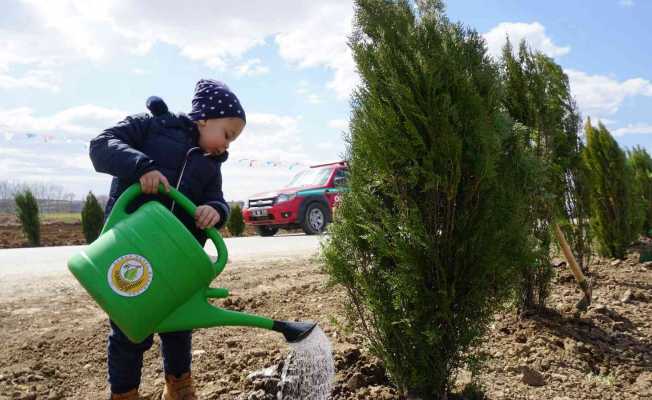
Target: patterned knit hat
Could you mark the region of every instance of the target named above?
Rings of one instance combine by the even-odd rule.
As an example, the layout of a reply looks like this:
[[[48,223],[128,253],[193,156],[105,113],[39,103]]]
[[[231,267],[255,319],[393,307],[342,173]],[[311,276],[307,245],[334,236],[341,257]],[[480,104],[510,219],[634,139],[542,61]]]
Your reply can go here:
[[[219,81],[208,79],[201,79],[196,84],[194,96],[192,102],[192,111],[187,115],[194,121],[205,119],[210,119],[234,117],[239,118],[246,122],[246,116],[243,108],[236,96],[227,85]]]

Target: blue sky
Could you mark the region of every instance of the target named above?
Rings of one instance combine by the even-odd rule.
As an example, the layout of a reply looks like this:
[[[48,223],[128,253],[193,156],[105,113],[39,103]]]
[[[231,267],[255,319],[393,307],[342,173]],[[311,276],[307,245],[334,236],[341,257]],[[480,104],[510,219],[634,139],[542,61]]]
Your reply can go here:
[[[243,200],[252,193],[274,189],[288,181],[297,170],[288,168],[287,163],[306,165],[338,160],[344,149],[342,137],[349,114],[349,94],[358,79],[346,43],[352,15],[351,1],[249,1],[232,4],[207,0],[193,2],[193,7],[180,7],[172,0],[130,2],[126,0],[91,2],[84,0],[8,0],[0,17],[0,181],[45,182],[60,186],[80,197],[89,190],[101,195],[108,191],[109,176],[94,173],[85,149],[89,139],[127,115],[145,111],[145,99],[152,94],[163,97],[173,111],[188,111],[195,82],[204,76],[223,80],[237,93],[250,119],[243,136],[231,146],[231,157],[224,167],[224,192],[229,200]],[[458,0],[446,3],[450,19],[460,21],[485,35],[490,53],[499,50],[506,34],[515,41],[525,38],[531,46],[551,56],[566,69],[582,114],[603,121],[623,146],[643,145],[652,153],[652,116],[647,112],[652,106],[652,57],[650,53],[652,2],[647,0],[557,1],[538,2],[507,0],[494,1]],[[267,162],[286,162],[278,167],[266,166]],[[253,167],[247,160],[257,160]]]

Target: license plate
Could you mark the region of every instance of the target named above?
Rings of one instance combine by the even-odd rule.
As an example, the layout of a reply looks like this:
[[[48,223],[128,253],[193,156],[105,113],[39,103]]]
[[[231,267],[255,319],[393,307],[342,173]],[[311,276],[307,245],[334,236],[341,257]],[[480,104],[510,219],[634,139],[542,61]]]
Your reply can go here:
[[[253,217],[260,217],[267,216],[268,212],[267,213],[267,209],[257,209],[251,211]]]

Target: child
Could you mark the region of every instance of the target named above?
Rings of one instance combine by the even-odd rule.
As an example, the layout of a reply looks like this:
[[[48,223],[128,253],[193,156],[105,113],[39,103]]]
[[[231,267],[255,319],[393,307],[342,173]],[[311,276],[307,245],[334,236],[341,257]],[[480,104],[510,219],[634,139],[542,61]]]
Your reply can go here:
[[[142,114],[130,116],[115,126],[104,131],[90,142],[90,156],[96,171],[114,175],[105,212],[107,216],[120,194],[133,183],[140,182],[144,195],[134,201],[128,211],[133,210],[146,201],[154,199],[166,204],[203,245],[207,239],[203,229],[213,226],[218,228],[226,222],[230,210],[222,195],[221,163],[227,161],[229,144],[238,138],[246,123],[244,110],[234,93],[222,82],[202,79],[197,83],[190,113],[186,115],[169,113],[164,103],[159,98],[149,98],[148,106],[154,115]],[[153,345],[152,335],[140,343],[132,343],[111,320],[111,332],[108,339],[108,373],[112,399],[137,400],[144,352]],[[191,352],[191,331],[160,334],[166,384],[162,400],[189,400],[196,399],[190,374]],[[157,195],[160,182],[167,192],[172,184],[198,205],[195,215],[190,217],[181,207],[176,207],[167,196]]]

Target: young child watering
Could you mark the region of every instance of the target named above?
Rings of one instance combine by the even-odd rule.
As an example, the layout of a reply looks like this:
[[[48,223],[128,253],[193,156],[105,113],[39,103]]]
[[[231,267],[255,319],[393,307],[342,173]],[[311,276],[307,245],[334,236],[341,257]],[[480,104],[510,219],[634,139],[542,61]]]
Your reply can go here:
[[[157,200],[168,206],[202,245],[206,242],[205,228],[222,226],[228,218],[229,208],[223,197],[222,190],[221,164],[227,160],[229,144],[239,137],[246,123],[245,112],[236,95],[223,83],[213,80],[201,80],[196,84],[191,111],[188,115],[170,113],[160,98],[148,105],[153,114],[139,114],[130,116],[115,126],[107,129],[90,142],[90,156],[96,171],[111,174],[113,178],[105,214],[108,215],[121,193],[134,183],[139,182],[144,194],[132,203],[130,211],[150,200]],[[137,400],[144,352],[153,345],[152,335],[139,343],[132,343],[111,320],[111,331],[108,338],[108,377],[112,399]],[[165,376],[165,387],[162,400],[196,400],[190,372],[191,362],[191,331],[159,333]],[[198,206],[194,216],[189,215],[165,196],[157,195],[160,183],[168,190],[173,185]]]

